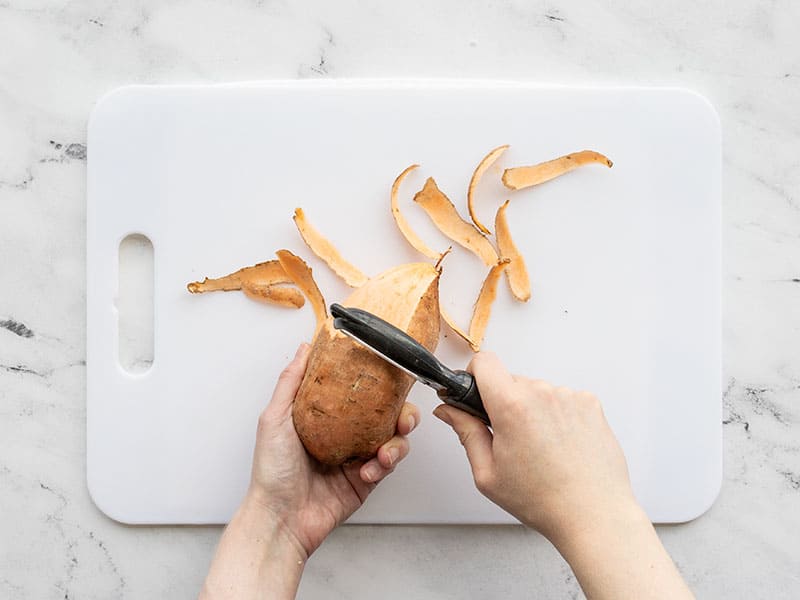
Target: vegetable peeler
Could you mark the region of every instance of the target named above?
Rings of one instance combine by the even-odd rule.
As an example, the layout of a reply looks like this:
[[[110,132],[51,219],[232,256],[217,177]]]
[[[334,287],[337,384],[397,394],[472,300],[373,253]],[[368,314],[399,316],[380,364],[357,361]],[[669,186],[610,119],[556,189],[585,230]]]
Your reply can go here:
[[[355,308],[346,308],[338,304],[331,304],[330,309],[334,318],[333,326],[390,363],[394,365],[424,384],[433,388],[441,400],[478,418],[487,425],[491,425],[473,376],[468,372],[461,370],[452,370],[440,362],[435,356],[409,335],[386,321],[367,311]]]

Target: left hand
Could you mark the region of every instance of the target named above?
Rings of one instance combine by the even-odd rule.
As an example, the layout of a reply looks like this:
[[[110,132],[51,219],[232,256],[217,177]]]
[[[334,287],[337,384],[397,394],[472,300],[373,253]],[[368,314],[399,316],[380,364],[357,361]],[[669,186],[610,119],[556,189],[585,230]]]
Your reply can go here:
[[[336,467],[322,465],[306,452],[295,430],[292,417],[293,402],[305,372],[310,346],[302,343],[294,358],[281,374],[270,402],[259,418],[254,458],[248,500],[267,510],[306,558],[318,547],[331,531],[358,509],[377,484],[396,467],[410,450],[406,437],[421,420],[417,407],[409,403],[403,405],[397,425],[397,434],[378,449],[377,456],[369,460]]]

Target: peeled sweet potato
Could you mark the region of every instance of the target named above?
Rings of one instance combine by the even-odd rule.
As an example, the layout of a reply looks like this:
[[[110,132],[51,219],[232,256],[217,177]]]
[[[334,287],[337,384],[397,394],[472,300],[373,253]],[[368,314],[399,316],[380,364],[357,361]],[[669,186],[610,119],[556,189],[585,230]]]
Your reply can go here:
[[[293,410],[294,425],[302,442],[309,453],[324,464],[337,465],[357,459],[367,459],[375,455],[379,447],[394,435],[400,410],[415,380],[334,328],[332,317],[328,317],[313,339],[307,370],[295,399]],[[347,307],[360,308],[373,313],[408,333],[432,352],[438,343],[440,323],[438,289],[440,271],[429,263],[412,263],[393,268],[370,280],[351,294],[342,304]]]

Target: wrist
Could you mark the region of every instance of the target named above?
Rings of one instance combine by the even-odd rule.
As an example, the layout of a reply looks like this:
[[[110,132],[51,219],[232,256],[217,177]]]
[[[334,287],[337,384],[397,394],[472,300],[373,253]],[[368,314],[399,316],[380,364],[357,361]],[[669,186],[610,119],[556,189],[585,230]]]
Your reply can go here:
[[[286,528],[285,523],[248,493],[225,529],[201,593],[200,598],[235,598],[239,599],[262,598],[289,599],[295,597],[307,556],[301,547]]]
[[[246,494],[234,517],[250,527],[254,533],[270,541],[273,546],[302,566],[307,561],[309,554],[290,527],[290,515],[282,513],[270,505],[259,490],[251,487]]]
[[[563,527],[559,533],[549,538],[570,566],[587,598],[694,598],[663,547],[647,515],[631,496],[628,498],[615,498],[611,504],[598,503],[594,514],[588,512],[574,519],[572,525]]]
[[[644,532],[653,532],[652,524],[644,511],[632,496],[615,498],[608,502],[585,506],[575,510],[562,510],[563,517],[555,528],[544,534],[567,560],[572,553],[607,540],[628,538]]]

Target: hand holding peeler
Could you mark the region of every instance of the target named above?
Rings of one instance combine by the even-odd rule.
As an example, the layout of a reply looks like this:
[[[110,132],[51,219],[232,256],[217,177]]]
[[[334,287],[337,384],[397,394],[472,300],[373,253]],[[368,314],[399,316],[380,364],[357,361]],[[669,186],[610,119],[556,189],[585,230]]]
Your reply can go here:
[[[330,308],[334,327],[424,384],[433,388],[441,400],[478,418],[487,425],[491,425],[473,376],[468,372],[461,370],[453,370],[444,365],[428,350],[406,333],[370,312],[355,308],[346,308],[338,304],[332,304]]]

